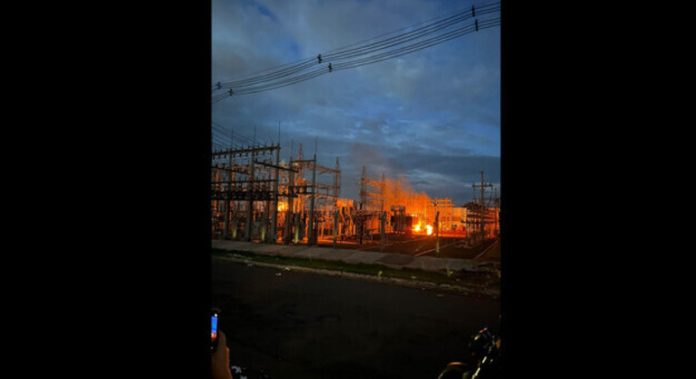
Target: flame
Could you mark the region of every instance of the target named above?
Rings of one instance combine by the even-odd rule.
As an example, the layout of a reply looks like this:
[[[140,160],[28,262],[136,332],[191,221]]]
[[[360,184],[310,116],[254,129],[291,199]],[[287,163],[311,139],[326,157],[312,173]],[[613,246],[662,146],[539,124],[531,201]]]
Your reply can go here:
[[[426,234],[428,235],[432,235],[433,231],[433,227],[430,225],[426,225]]]
[[[413,231],[416,232],[420,232],[421,230],[421,226],[422,225],[418,224],[414,226]]]
[[[278,212],[283,212],[287,210],[288,208],[288,203],[285,201],[279,201],[278,204]]]

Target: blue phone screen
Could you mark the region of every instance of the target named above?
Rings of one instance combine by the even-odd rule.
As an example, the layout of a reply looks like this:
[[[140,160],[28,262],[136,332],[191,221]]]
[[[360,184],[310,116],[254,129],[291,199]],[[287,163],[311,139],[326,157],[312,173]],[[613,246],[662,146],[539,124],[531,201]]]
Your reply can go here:
[[[217,323],[218,319],[217,314],[213,314],[211,317],[211,338],[214,342],[216,340],[217,336]]]

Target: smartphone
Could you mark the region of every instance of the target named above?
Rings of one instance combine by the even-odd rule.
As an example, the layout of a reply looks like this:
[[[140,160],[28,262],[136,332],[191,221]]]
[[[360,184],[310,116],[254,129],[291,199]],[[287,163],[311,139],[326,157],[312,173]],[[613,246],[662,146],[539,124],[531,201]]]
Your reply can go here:
[[[216,349],[218,342],[218,324],[219,310],[215,309],[214,308],[211,312],[211,351],[214,351]]]

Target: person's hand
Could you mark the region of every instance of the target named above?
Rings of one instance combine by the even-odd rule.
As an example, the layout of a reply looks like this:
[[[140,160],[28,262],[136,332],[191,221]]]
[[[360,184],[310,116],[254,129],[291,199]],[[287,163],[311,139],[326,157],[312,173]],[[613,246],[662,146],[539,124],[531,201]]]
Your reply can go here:
[[[229,349],[226,342],[226,337],[224,333],[218,330],[218,344],[215,350],[212,354],[212,362],[211,367],[212,379],[233,379],[230,369],[229,356]]]

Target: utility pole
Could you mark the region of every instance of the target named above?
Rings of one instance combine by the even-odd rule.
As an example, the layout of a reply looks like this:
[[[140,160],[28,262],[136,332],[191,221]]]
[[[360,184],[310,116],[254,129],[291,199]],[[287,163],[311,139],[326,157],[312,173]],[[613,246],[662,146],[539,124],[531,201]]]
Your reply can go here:
[[[253,214],[254,180],[254,163],[256,155],[256,151],[252,150],[250,154],[250,158],[248,168],[249,172],[248,183],[247,195],[248,199],[247,206],[246,229],[246,233],[245,237],[246,241],[252,241],[252,224]]]
[[[380,187],[380,211],[385,211],[384,207],[385,203],[386,189],[386,183],[384,171],[381,176]]]
[[[306,200],[298,197],[298,212],[296,216],[296,227],[294,239],[294,243],[299,243],[300,239],[303,238],[304,231],[304,227],[303,216],[306,215],[304,211],[306,204]],[[302,162],[304,160],[303,151],[303,144],[299,142],[298,151],[298,157],[297,161]],[[301,163],[298,166],[298,173],[297,177],[304,181],[304,165]]]
[[[484,196],[485,187],[484,186],[484,175],[483,171],[480,172],[481,176],[481,183],[480,187],[481,195],[480,200],[481,198],[481,206],[480,210],[481,214],[480,218],[481,232],[481,236],[482,240],[485,239],[485,209],[486,211]]]
[[[228,162],[230,170],[227,173],[227,177],[228,181],[225,193],[224,202],[224,227],[223,238],[228,240],[229,236],[230,222],[230,218],[232,215],[232,211],[231,207],[232,201],[230,198],[232,181],[233,171],[232,173],[233,158],[233,154],[230,153]],[[234,145],[233,144],[233,132],[231,132],[230,141],[230,145],[229,149],[232,150]]]
[[[439,216],[440,212],[436,210],[435,223],[436,243],[435,251],[439,256],[440,248],[439,227]]]
[[[362,170],[360,192],[360,199],[359,210],[357,214],[358,225],[359,241],[359,245],[362,246],[363,241],[363,237],[365,225],[365,214],[368,201],[367,186],[367,175],[366,166],[363,166]]]
[[[230,205],[231,207],[230,212],[231,210],[232,234],[232,239],[235,240],[238,238],[239,213],[239,203],[233,199]],[[232,165],[234,164],[234,154],[230,150],[230,174],[233,179],[234,184],[236,187],[237,177],[237,173],[232,171],[233,169]],[[233,130],[231,130],[230,149],[234,149],[233,136]],[[230,189],[234,188],[231,184]]]
[[[292,241],[293,237],[294,219],[294,167],[293,162],[294,146],[294,142],[291,138],[291,144],[290,151],[289,162],[288,166],[290,170],[288,173],[288,184],[287,188],[288,198],[288,207],[286,213],[286,220],[284,234],[284,241],[287,245]]]
[[[480,229],[480,236],[482,241],[485,240],[485,227],[486,207],[484,193],[486,186],[491,188],[494,186],[490,183],[484,183],[484,172],[480,170],[481,180],[481,184],[473,184],[473,188],[476,189],[477,187],[480,188],[480,205],[479,213],[480,221],[479,219]]]
[[[337,208],[334,210],[334,214],[333,233],[333,248],[335,249],[337,245],[338,226],[339,212]]]
[[[386,212],[381,210],[380,215],[380,252],[384,252],[383,251],[385,244],[385,240],[386,216]]]
[[[360,192],[360,205],[359,209],[362,210],[367,206],[367,175],[366,166],[363,166],[362,169]]]
[[[339,158],[337,155],[336,160],[336,164],[335,168],[336,172],[334,178],[334,196],[335,194],[334,203],[334,211],[333,246],[334,250],[336,248],[337,238],[339,231],[339,218],[338,201],[340,194],[340,171]]]
[[[499,234],[499,227],[500,219],[499,221],[500,203],[500,199],[498,195],[497,188],[495,188],[495,198],[494,196],[495,202],[494,201],[495,209],[495,230],[496,238]]]
[[[314,213],[315,205],[315,201],[317,189],[316,184],[316,156],[317,144],[315,138],[315,151],[313,156],[312,171],[312,191],[310,199],[310,211],[308,221],[308,228],[307,226],[308,234],[308,245],[315,245],[314,225],[315,217]]]
[[[221,201],[217,200],[210,205],[214,204],[214,208],[211,214],[213,218],[213,228],[212,230],[214,234],[215,239],[218,235],[218,231],[219,233],[218,227],[220,208],[220,202]],[[213,165],[211,168],[211,179],[215,182],[219,182],[220,180],[219,170]],[[219,188],[217,184],[213,186],[215,190],[218,190]],[[224,229],[222,232],[224,233]]]
[[[335,168],[336,172],[334,178],[334,184],[335,206],[337,206],[337,203],[340,196],[340,171],[339,158],[337,155],[336,160],[336,164]]]
[[[224,221],[223,230],[223,239],[229,239],[229,227],[230,211],[229,207],[230,203],[230,192],[229,183],[227,188],[223,183],[222,187],[225,193],[223,203]],[[227,177],[231,177],[232,173],[228,171]],[[219,178],[225,178],[224,175]]]
[[[286,213],[285,238],[285,243],[289,244],[293,240],[294,218],[294,180],[295,182],[292,152],[289,159],[289,166],[290,170],[288,174],[288,186],[287,190],[288,196],[288,207]]]
[[[273,192],[274,199],[272,212],[272,216],[270,237],[268,242],[275,243],[277,239],[277,224],[278,208],[279,204],[278,200],[279,196],[279,181],[280,149],[280,139],[278,142],[278,149],[276,150],[275,171],[275,179]]]

